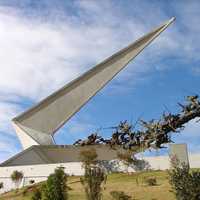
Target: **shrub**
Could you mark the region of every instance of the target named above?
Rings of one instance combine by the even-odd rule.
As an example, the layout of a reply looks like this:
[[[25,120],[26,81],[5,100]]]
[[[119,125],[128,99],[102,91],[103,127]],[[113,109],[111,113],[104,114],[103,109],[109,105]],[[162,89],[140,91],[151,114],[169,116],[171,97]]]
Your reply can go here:
[[[4,187],[3,182],[0,182],[0,189],[2,189]]]
[[[60,168],[56,168],[54,173],[49,175],[49,176],[45,185],[43,186],[42,191],[44,195],[44,200],[66,200],[68,199],[67,190],[67,176],[64,171],[64,168],[62,167],[58,167]]]
[[[145,178],[145,183],[149,186],[156,186],[157,184],[157,179],[154,177],[147,177],[149,178]]]
[[[131,200],[132,199],[131,196],[130,196],[126,194],[122,191],[111,191],[110,194],[111,195],[113,199],[118,200]]]
[[[103,181],[105,184],[106,180],[106,175],[104,171],[103,171],[101,167],[96,166],[97,162],[97,158],[98,156],[95,149],[93,148],[89,148],[91,149],[86,149],[81,151],[80,153],[80,157],[83,163],[85,168],[85,172],[84,177],[80,178],[80,180],[85,190],[87,200],[100,200],[102,196],[101,190],[102,192],[102,185]]]
[[[12,172],[14,173],[11,174],[11,178],[12,180],[15,184],[17,188],[18,188],[21,182],[23,177],[23,173],[19,171],[16,170]]]
[[[177,200],[195,200],[200,199],[200,171],[190,171],[189,165],[182,163],[176,161],[176,163],[172,163],[172,168],[169,172],[169,174],[170,180],[169,178],[170,183],[172,186],[173,192],[175,193]]]
[[[80,179],[82,184],[84,187],[86,195],[87,200],[98,200],[102,199],[102,192],[101,194],[102,189],[102,185],[103,181],[105,184],[106,180],[106,176],[104,172],[100,167],[94,166],[89,166],[85,167],[85,173],[84,177]]]
[[[22,195],[25,196],[27,194],[28,190],[28,188],[24,188],[22,192]]]
[[[19,189],[18,188],[13,191],[17,194],[19,191]]]
[[[36,188],[33,193],[33,195],[31,199],[32,200],[42,200],[42,195],[41,191],[37,188]]]
[[[89,148],[91,149],[86,149],[81,151],[80,154],[80,158],[83,163],[83,164],[87,166],[87,165],[96,164],[97,160],[96,160],[98,155],[97,154],[95,149],[93,148]]]

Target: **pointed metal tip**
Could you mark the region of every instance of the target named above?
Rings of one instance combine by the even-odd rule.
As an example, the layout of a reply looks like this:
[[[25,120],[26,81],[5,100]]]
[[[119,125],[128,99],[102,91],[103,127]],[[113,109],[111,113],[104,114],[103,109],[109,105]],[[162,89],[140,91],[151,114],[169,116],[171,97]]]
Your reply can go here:
[[[171,18],[163,24],[165,25],[163,26],[167,27],[172,24],[175,20],[177,18],[173,17]]]
[[[169,21],[169,23],[171,23],[175,21],[176,19],[176,17],[172,17]]]

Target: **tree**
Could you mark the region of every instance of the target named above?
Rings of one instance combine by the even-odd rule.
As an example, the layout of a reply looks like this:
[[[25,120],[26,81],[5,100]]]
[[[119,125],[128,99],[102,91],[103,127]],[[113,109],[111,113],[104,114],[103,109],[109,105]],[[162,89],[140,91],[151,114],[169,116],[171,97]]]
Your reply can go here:
[[[176,196],[177,200],[196,200],[200,199],[200,171],[198,171],[190,170],[189,165],[185,164],[186,163],[181,163],[176,159],[173,158],[172,163],[172,168],[169,172],[169,174],[170,180],[169,178],[170,183],[172,186],[173,191]]]
[[[85,190],[87,200],[100,200],[102,197],[102,192],[101,194],[103,181],[105,184],[107,178],[105,173],[102,169],[102,168],[96,165],[97,163],[97,158],[98,156],[95,149],[93,148],[89,148],[91,149],[83,150],[80,153],[80,157],[83,163],[84,169],[85,167],[85,172],[84,177],[80,178],[80,180]]]
[[[19,186],[23,178],[23,172],[21,172],[16,170],[12,172],[14,173],[11,174],[11,178],[12,180],[15,184],[16,188],[19,188]]]
[[[126,150],[136,153],[147,150],[152,148],[155,149],[159,149],[165,147],[162,145],[172,142],[171,137],[171,133],[179,132],[184,129],[184,125],[193,119],[200,117],[200,102],[197,95],[193,96],[187,96],[187,103],[183,105],[179,103],[181,110],[180,112],[176,114],[168,113],[164,112],[160,119],[156,120],[145,121],[140,119],[138,119],[135,125],[130,124],[126,121],[122,121],[118,126],[114,127],[109,127],[116,129],[112,134],[111,138],[106,139],[99,136],[97,138],[97,134],[93,134],[87,137],[89,138],[85,140],[80,139],[74,144],[83,146],[88,145],[108,144],[111,148],[116,149],[116,147],[121,147]],[[141,125],[140,129],[136,130],[135,127],[139,120]]]
[[[80,158],[84,165],[84,166],[88,166],[94,164],[98,163],[97,162],[97,158],[98,156],[95,149],[93,148],[89,148],[91,149],[86,149],[81,151],[80,154]]]
[[[33,195],[31,199],[32,200],[42,200],[42,194],[40,190],[41,189],[36,188],[33,193]]]
[[[64,171],[64,169],[63,167],[59,167],[57,168],[56,168],[53,174],[50,174],[47,180],[46,184],[44,184],[42,191],[43,192],[44,200],[66,200],[68,199],[67,190],[67,175]]]
[[[84,187],[86,195],[87,200],[101,200],[102,198],[102,192],[101,194],[102,189],[102,185],[103,181],[105,184],[106,180],[106,175],[102,169],[100,167],[96,166],[92,166],[90,165],[85,167],[85,173],[84,177],[80,179],[82,184]]]

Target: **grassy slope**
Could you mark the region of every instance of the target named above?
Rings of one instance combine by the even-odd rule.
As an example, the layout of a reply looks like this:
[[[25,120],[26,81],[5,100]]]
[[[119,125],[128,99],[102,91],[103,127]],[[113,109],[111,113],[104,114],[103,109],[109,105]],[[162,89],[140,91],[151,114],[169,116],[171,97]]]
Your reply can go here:
[[[119,191],[123,191],[138,200],[175,200],[174,194],[168,191],[171,189],[170,186],[168,182],[168,177],[167,172],[161,171],[158,171],[154,172],[147,172],[134,174],[130,175],[118,173],[109,175],[105,186],[105,190],[103,192],[103,200],[111,200],[110,191],[115,190]],[[84,191],[82,186],[79,181],[79,177],[69,177],[68,180],[68,185],[73,189],[69,191],[69,199],[72,200],[85,200]],[[22,196],[22,190],[21,190],[17,193],[17,195],[15,191],[5,194],[0,197],[1,200],[30,200],[32,193],[30,190],[25,196]],[[156,177],[157,179],[158,185],[156,186],[148,186],[143,183],[144,177]],[[136,177],[138,177],[139,183],[139,185],[137,185]]]

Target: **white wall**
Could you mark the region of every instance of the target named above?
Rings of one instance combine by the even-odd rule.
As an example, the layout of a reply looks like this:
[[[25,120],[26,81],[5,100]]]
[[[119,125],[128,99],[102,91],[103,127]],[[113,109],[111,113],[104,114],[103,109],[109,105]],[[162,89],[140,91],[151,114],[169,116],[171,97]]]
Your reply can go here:
[[[24,176],[23,180],[21,182],[20,187],[25,186],[23,185],[28,185],[30,180],[34,180],[36,183],[39,182],[46,180],[49,175],[49,174],[53,173],[55,168],[61,166],[65,167],[65,172],[70,175],[83,175],[84,173],[84,169],[82,168],[82,164],[80,163],[70,162],[72,163],[47,164],[49,165],[34,165],[22,166],[4,167],[0,167],[0,182],[3,182],[4,186],[4,188],[0,190],[0,193],[11,190],[12,189],[17,187],[15,185],[10,178],[11,175],[15,170],[23,172]]]
[[[12,182],[10,178],[10,177],[14,170],[22,171],[24,175],[24,178],[21,183],[20,187],[24,185],[28,185],[30,180],[34,180],[36,182],[40,182],[46,180],[49,175],[49,174],[53,173],[55,168],[61,166],[65,167],[65,172],[70,175],[82,175],[84,174],[84,170],[82,167],[82,163],[80,162],[71,162],[67,163],[52,164],[44,165],[36,165],[22,166],[4,167],[0,167],[0,182],[4,182],[4,187],[5,188],[1,189],[0,193],[11,190],[12,189],[16,187]],[[158,170],[164,170],[169,169],[170,165],[169,158],[168,156],[159,156],[155,157],[144,157],[143,159],[149,162],[150,166],[151,169]],[[193,155],[189,155],[190,167],[193,168],[200,168],[200,154],[191,154]],[[117,168],[113,168],[113,171],[126,171],[127,169],[120,162]],[[130,167],[129,166],[128,171],[134,171],[134,169]]]

